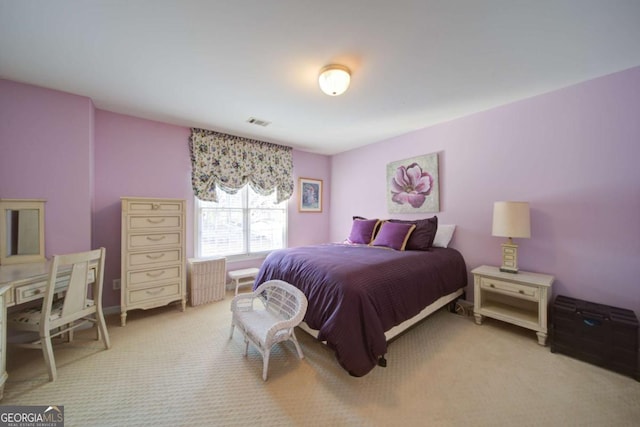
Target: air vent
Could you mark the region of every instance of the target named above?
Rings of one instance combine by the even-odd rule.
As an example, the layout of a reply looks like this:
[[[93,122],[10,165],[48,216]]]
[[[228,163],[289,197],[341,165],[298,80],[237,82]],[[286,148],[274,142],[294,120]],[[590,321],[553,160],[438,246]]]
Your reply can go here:
[[[246,121],[249,123],[257,125],[264,127],[265,127],[272,123],[271,122],[259,119],[252,117],[251,117]]]

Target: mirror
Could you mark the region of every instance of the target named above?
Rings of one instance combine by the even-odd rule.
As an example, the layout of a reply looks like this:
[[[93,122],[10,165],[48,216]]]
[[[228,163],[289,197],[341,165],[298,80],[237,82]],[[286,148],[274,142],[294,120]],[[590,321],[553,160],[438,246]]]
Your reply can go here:
[[[36,199],[0,199],[0,264],[12,264],[45,261],[44,242],[44,200]]]

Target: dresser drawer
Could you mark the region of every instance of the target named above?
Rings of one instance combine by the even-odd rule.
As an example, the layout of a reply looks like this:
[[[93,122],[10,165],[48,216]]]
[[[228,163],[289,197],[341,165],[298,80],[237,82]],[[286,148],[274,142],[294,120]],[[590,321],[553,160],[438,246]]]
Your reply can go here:
[[[129,303],[141,303],[145,301],[151,301],[157,299],[171,297],[178,297],[181,295],[180,290],[180,283],[170,283],[165,285],[144,289],[129,291]]]
[[[182,234],[179,230],[175,232],[157,233],[133,234],[128,235],[128,246],[129,250],[142,249],[168,245],[177,246],[182,246]]]
[[[146,216],[132,216],[134,215],[128,217],[128,228],[133,231],[137,230],[158,229],[178,228],[182,228],[182,215],[168,215]]]
[[[181,266],[169,266],[171,267],[158,268],[139,271],[129,272],[128,281],[128,285],[134,288],[142,287],[155,282],[180,279],[181,277]]]
[[[539,294],[539,289],[536,287],[527,286],[514,283],[483,277],[482,276],[480,283],[481,289],[494,292],[510,295],[516,294],[521,298],[533,300],[538,300]]]
[[[151,213],[149,212],[158,213],[156,212],[177,213],[182,212],[183,207],[183,202],[180,200],[173,201],[169,200],[149,200],[140,199],[136,200],[130,200],[126,202],[125,210],[126,210],[130,213]]]
[[[128,267],[142,267],[146,265],[151,265],[163,263],[170,263],[180,261],[182,261],[182,256],[181,249],[178,248],[174,249],[170,249],[159,251],[150,251],[135,253],[128,253]]]

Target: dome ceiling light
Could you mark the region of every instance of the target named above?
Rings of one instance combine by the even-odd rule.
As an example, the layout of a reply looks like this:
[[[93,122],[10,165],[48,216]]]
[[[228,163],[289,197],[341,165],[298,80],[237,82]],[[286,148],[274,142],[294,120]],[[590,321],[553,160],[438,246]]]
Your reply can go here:
[[[348,89],[350,82],[350,71],[347,67],[340,65],[334,65],[336,64],[326,66],[321,70],[318,81],[321,89],[324,93],[330,96],[337,96],[342,94]]]

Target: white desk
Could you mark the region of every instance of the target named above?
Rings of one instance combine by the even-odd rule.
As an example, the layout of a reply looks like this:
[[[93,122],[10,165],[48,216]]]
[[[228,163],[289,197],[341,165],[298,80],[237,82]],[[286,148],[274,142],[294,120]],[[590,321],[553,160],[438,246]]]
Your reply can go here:
[[[24,303],[35,300],[41,299],[46,288],[51,265],[51,261],[33,263],[17,264],[0,266],[0,288],[6,285],[10,287],[5,296],[5,306],[8,307]],[[63,274],[57,279],[56,290],[62,292],[68,284],[68,275]],[[95,279],[96,267],[89,270],[91,277],[91,282]]]
[[[47,285],[51,265],[51,261],[33,263],[4,265],[0,265],[0,389],[0,400],[2,398],[5,383],[7,378],[6,365],[6,340],[7,332],[6,311],[7,307],[42,299]],[[58,277],[56,284],[56,292],[63,293],[68,284],[70,272],[70,267],[67,273]],[[91,281],[95,281],[96,266],[90,266],[89,273]]]

